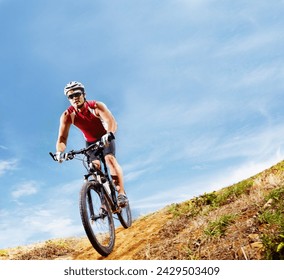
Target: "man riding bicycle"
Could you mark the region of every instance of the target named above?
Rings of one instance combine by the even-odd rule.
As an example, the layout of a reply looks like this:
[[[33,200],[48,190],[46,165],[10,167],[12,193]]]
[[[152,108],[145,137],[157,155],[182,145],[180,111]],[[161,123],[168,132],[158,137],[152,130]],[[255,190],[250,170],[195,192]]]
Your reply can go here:
[[[115,142],[113,139],[110,143],[108,140],[111,133],[115,133],[117,129],[117,124],[115,119],[104,103],[91,100],[93,101],[86,100],[86,94],[84,85],[80,82],[72,81],[65,86],[64,93],[72,105],[63,112],[60,118],[60,122],[58,138],[56,145],[56,159],[61,163],[64,159],[64,152],[66,148],[69,131],[71,124],[72,124],[79,128],[83,134],[86,141],[86,147],[99,140],[100,140],[104,143],[105,147],[103,152],[105,157],[106,162],[110,170],[110,174],[117,187],[118,193],[118,206],[125,206],[128,202],[124,189],[123,176],[122,168],[118,163],[115,157]],[[100,162],[94,152],[90,152],[91,160],[96,167],[100,168]]]

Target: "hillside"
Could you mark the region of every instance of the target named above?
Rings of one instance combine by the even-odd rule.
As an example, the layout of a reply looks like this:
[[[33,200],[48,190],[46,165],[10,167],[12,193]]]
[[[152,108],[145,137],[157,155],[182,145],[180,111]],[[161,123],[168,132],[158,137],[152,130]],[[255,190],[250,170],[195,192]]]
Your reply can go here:
[[[144,259],[148,260],[193,259],[199,260],[270,259],[284,259],[284,161],[252,177],[233,185],[214,192],[204,194],[182,203],[170,205],[161,210],[136,220],[131,228],[127,229],[118,228],[115,249],[107,258],[100,257],[92,247],[86,238],[77,238],[50,240],[43,243],[22,247],[0,250],[0,259],[72,259],[79,260],[96,259],[131,260]]]

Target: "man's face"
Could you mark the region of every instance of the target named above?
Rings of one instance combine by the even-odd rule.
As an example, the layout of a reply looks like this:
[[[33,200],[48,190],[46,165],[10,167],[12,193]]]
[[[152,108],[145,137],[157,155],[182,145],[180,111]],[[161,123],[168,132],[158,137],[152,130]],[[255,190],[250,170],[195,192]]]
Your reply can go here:
[[[85,100],[83,92],[81,90],[77,89],[78,90],[72,90],[68,91],[67,96],[72,106],[76,108],[77,109],[82,107],[84,103]]]

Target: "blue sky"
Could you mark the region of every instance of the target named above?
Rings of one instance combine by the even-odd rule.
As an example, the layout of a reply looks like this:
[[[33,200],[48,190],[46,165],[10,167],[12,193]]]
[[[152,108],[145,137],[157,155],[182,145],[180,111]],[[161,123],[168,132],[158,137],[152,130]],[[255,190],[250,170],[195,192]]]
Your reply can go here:
[[[85,85],[88,98],[105,102],[118,121],[119,129],[117,135],[117,157],[124,171],[127,190],[135,217],[157,210],[171,203],[182,201],[242,180],[282,160],[284,155],[283,91],[284,87],[284,1],[245,0],[233,1],[201,0],[140,0],[109,0],[53,1],[32,0],[26,1],[0,0],[1,43],[0,52],[1,107],[0,116],[0,248],[22,245],[53,238],[71,236],[84,236],[78,209],[78,197],[84,171],[79,161],[70,161],[60,165],[52,161],[48,153],[55,150],[60,115],[69,104],[63,93],[64,84],[72,80],[79,80]],[[71,128],[68,149],[80,148],[85,144],[82,135],[76,128]]]

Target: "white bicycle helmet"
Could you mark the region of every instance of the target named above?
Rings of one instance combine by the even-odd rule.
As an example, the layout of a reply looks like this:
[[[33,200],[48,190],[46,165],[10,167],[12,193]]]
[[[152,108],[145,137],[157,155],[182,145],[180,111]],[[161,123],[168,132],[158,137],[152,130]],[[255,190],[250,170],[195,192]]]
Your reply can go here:
[[[85,93],[85,89],[83,84],[79,82],[76,81],[72,81],[68,83],[64,88],[64,95],[67,95],[67,92],[71,90],[80,89],[84,92],[82,93]]]

